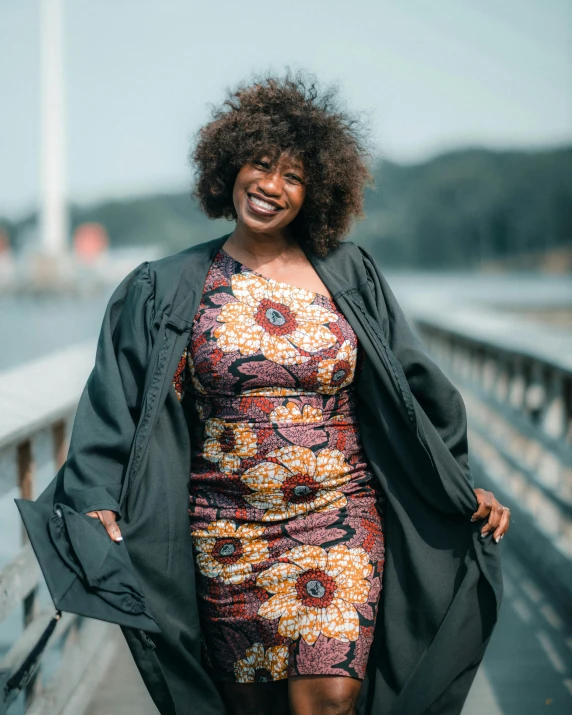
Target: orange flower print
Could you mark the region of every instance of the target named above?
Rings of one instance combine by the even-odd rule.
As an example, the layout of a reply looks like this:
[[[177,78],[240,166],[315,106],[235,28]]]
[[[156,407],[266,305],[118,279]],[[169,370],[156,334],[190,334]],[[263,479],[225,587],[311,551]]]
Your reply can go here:
[[[283,645],[273,646],[265,650],[262,643],[256,643],[246,650],[245,658],[237,661],[234,666],[236,678],[236,682],[246,683],[276,681],[287,677],[288,655],[288,647]]]
[[[333,394],[350,383],[354,379],[357,357],[357,348],[352,348],[351,343],[347,340],[343,342],[334,358],[326,359],[319,362],[317,376],[318,385],[316,387],[316,391],[327,394]]]
[[[359,636],[359,618],[354,604],[366,604],[371,585],[367,578],[374,570],[366,552],[362,547],[349,548],[344,544],[338,544],[327,551],[319,546],[305,545],[296,547],[282,554],[289,561],[275,564],[258,575],[256,585],[266,589],[272,596],[259,607],[258,615],[268,619],[280,619],[277,632],[286,638],[296,639],[301,636],[308,644],[313,645],[320,635],[345,642],[356,641]]]
[[[193,543],[197,552],[196,561],[199,571],[209,578],[220,577],[226,584],[241,584],[252,572],[252,564],[260,563],[269,557],[267,541],[262,538],[265,527],[252,524],[243,524],[237,528],[236,524],[233,520],[223,519],[210,523],[206,530],[196,530],[192,532]]]
[[[304,405],[302,411],[295,402],[290,401],[284,406],[278,406],[270,412],[269,417],[270,420],[277,423],[286,422],[298,424],[308,424],[322,421],[323,417],[323,411],[319,408],[308,404]]]
[[[315,454],[311,449],[297,445],[290,445],[267,453],[266,459],[243,473],[241,479],[254,493],[243,496],[254,508],[266,510],[261,521],[276,521],[289,519],[313,511],[320,511],[344,507],[347,502],[346,496],[336,489],[350,480],[350,465],[346,463],[342,452],[336,449],[323,449]]]
[[[213,332],[218,345],[223,352],[240,351],[241,355],[254,355],[259,349],[268,360],[283,365],[300,364],[309,360],[310,356],[301,354],[300,349],[310,354],[333,346],[338,339],[325,324],[335,322],[339,319],[335,313],[321,306],[312,304],[316,296],[315,292],[299,288],[251,273],[237,273],[232,276],[231,287],[237,301],[224,304],[216,320],[224,324]]]
[[[257,452],[257,437],[250,423],[238,422],[229,422],[216,418],[206,420],[205,427],[205,440],[203,450],[203,456],[209,461],[218,463],[220,470],[225,473],[230,473],[240,469],[241,459],[254,456]]]

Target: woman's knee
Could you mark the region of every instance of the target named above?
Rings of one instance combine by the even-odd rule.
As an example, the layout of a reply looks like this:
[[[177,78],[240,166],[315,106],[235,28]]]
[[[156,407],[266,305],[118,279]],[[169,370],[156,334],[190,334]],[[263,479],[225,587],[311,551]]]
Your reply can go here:
[[[353,678],[345,677],[309,676],[305,678],[294,678],[290,684],[290,715],[354,715],[355,707],[361,686],[361,681]]]
[[[319,709],[314,710],[321,715],[355,715],[355,705],[356,699],[353,693],[345,692],[324,694],[320,700]]]

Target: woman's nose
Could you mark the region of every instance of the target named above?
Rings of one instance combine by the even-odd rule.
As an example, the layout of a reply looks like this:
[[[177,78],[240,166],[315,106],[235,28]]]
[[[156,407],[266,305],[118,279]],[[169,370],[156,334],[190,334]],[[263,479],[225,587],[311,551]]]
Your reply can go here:
[[[267,174],[259,178],[258,185],[267,195],[280,195],[282,191],[282,181],[279,171],[265,173]]]

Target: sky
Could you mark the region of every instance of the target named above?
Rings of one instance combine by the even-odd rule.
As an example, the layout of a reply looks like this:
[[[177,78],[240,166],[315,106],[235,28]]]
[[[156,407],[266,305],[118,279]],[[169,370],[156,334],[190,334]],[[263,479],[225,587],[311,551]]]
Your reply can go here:
[[[405,163],[422,161],[442,151],[467,145],[497,148],[540,148],[572,144],[572,0],[291,0],[279,3],[259,2],[172,0],[64,0],[64,16],[66,180],[68,198],[81,203],[159,191],[187,191],[193,176],[187,158],[196,130],[210,119],[210,106],[223,102],[226,90],[258,73],[283,73],[286,67],[313,71],[324,86],[336,82],[348,110],[367,116],[376,155]],[[40,186],[39,0],[0,0],[0,215],[18,218],[37,204]]]

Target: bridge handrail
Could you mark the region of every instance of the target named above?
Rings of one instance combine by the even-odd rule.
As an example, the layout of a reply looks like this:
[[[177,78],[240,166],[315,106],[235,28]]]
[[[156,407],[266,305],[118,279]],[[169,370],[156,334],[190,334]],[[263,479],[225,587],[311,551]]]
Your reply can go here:
[[[568,609],[572,598],[572,334],[542,326],[538,330],[533,323],[475,306],[455,306],[447,310],[428,307],[408,309],[409,314],[430,354],[461,391],[467,408],[468,418],[470,461],[476,484],[492,490],[501,502],[511,507],[511,543],[521,550],[524,558],[533,560],[543,577],[551,583],[553,591]]]
[[[526,318],[503,311],[498,311],[482,306],[463,305],[453,308],[448,305],[423,306],[417,303],[408,306],[408,315],[420,326],[426,325],[434,330],[438,329],[477,344],[509,354],[516,354],[572,376],[572,333],[564,329],[536,324]]]
[[[60,618],[52,605],[42,608],[38,597],[41,572],[22,528],[22,548],[0,572],[0,624],[19,606],[23,605],[24,629],[0,663],[0,715],[4,715],[23,689],[25,694],[27,712],[31,715],[66,715],[66,708],[94,660],[100,647],[107,648],[109,625],[98,621],[87,621],[75,615],[65,614]],[[51,433],[53,455],[56,472],[65,460],[69,441],[67,437],[81,393],[94,362],[96,342],[86,341],[4,372],[0,376],[0,499],[16,487],[21,498],[36,497],[34,446],[38,437],[48,429]],[[56,643],[61,646],[62,656],[57,672],[45,688],[38,675],[41,652],[49,643],[50,647]],[[75,715],[79,712],[75,703]]]
[[[505,408],[520,425],[521,429],[535,430],[535,436],[548,449],[554,452],[565,465],[572,467],[572,334],[561,331],[543,331],[506,315],[470,307],[453,310],[448,314],[415,307],[410,314],[425,342],[440,362],[470,384],[483,398],[496,403],[497,408]]]

